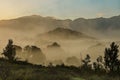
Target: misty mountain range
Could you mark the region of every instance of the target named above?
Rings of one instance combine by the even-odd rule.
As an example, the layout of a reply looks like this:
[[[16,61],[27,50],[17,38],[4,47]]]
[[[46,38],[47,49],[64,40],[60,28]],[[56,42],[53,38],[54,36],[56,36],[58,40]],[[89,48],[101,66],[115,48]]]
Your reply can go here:
[[[120,29],[120,16],[116,16],[109,18],[104,18],[100,17],[102,18],[88,19],[80,18],[73,20],[68,19],[64,20],[56,19],[52,17],[44,17],[37,15],[33,15],[31,16],[26,16],[14,19],[6,20],[1,20],[0,23],[0,28],[4,28],[11,29],[19,31],[24,31],[29,32],[31,31],[41,33],[47,32],[60,27],[62,28],[66,28],[81,32],[88,34],[92,33],[93,34],[97,34],[97,33],[105,35],[103,34],[109,34],[111,35],[115,33],[115,35],[117,34],[118,36]],[[52,34],[51,32],[48,33]]]

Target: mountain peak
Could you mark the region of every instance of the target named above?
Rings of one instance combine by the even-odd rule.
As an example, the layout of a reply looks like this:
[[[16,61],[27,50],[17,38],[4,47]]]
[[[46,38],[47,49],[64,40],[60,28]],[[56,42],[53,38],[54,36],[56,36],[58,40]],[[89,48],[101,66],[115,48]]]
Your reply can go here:
[[[24,16],[16,18],[17,19],[22,19],[29,18],[27,19],[32,18],[34,18],[32,19],[37,18],[44,18],[42,16],[38,15],[32,15],[28,16]]]
[[[47,38],[54,39],[69,39],[67,40],[71,39],[75,39],[88,38],[93,39],[93,37],[90,37],[80,32],[75,31],[68,28],[63,28],[59,27],[55,29],[43,34],[38,35],[38,37],[42,38],[46,38],[49,39]]]
[[[53,30],[48,32],[48,33],[57,34],[63,34],[70,35],[74,34],[75,35],[81,34],[83,33],[72,30],[68,28],[65,28],[59,27]]]

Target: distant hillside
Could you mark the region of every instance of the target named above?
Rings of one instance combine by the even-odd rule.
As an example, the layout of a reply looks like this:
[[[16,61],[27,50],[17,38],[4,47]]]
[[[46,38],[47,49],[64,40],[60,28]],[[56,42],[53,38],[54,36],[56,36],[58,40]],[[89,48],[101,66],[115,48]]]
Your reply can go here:
[[[3,28],[7,28],[17,30],[21,30],[24,31],[22,30],[28,31],[30,31],[33,30],[31,31],[35,30],[44,31],[45,30],[46,31],[51,30],[58,27],[65,27],[65,28],[69,27],[69,22],[71,22],[71,20],[61,20],[50,17],[44,17],[37,15],[33,15],[31,16],[25,16],[14,19],[6,20],[1,20],[0,23],[0,27]]]
[[[37,37],[44,39],[44,38],[49,39],[80,39],[85,38],[94,39],[94,38],[86,35],[80,32],[75,31],[67,28],[57,28],[53,30],[45,33],[43,34],[39,34]]]
[[[111,30],[120,30],[120,14],[119,16],[115,16],[110,18],[104,18],[100,17],[102,18],[88,19],[80,18],[76,19],[70,23],[70,27],[75,30],[79,31],[84,30],[84,32],[86,28],[88,30],[89,29],[93,29],[99,31],[105,32]]]

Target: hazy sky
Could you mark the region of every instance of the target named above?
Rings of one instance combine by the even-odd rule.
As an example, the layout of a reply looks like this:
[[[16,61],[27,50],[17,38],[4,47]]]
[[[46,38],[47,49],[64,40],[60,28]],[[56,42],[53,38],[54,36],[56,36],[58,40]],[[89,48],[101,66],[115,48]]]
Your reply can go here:
[[[67,18],[74,19],[80,17],[88,18],[103,17],[110,17],[116,15],[120,15],[120,0],[0,0],[0,19],[6,19],[18,17],[28,15],[33,15],[37,14],[35,15],[48,16],[53,16],[57,18]]]

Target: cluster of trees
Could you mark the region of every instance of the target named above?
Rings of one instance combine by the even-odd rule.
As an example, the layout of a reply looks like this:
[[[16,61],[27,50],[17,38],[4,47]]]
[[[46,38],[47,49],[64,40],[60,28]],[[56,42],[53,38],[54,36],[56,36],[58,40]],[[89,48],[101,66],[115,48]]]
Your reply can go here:
[[[110,48],[105,48],[104,57],[100,56],[96,59],[96,62],[93,62],[92,67],[89,63],[92,61],[90,60],[91,58],[89,54],[87,54],[85,59],[81,61],[83,62],[83,63],[82,67],[86,69],[91,69],[92,68],[96,71],[105,70],[111,72],[115,72],[120,71],[120,60],[118,59],[119,55],[118,56],[119,50],[118,48],[120,47],[116,44],[114,43],[116,42],[112,42],[112,45],[111,43]]]
[[[25,54],[29,54],[29,55],[33,54],[38,56],[42,54],[43,54],[41,49],[36,46],[32,46],[34,45],[30,46],[28,45],[23,48],[23,49],[19,46],[13,44],[13,40],[11,38],[10,40],[9,38],[8,43],[4,49],[3,50],[2,55],[4,55],[4,57],[10,61],[15,61],[17,59],[16,54],[20,53],[20,54],[24,53]],[[44,55],[42,55],[42,56],[43,56]]]

